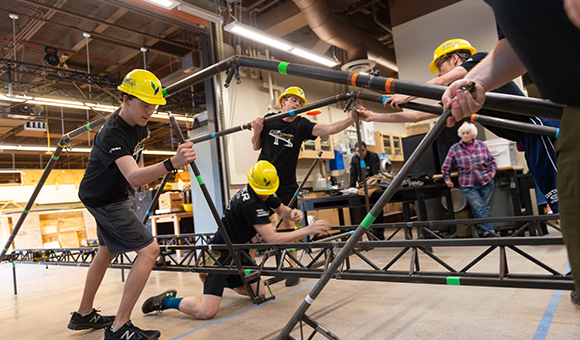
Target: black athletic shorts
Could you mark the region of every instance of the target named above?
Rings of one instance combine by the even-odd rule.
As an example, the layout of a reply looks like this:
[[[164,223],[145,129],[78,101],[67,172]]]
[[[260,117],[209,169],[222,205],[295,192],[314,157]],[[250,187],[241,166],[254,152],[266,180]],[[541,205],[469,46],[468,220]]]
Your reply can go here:
[[[207,294],[221,297],[223,294],[224,288],[234,288],[244,286],[242,279],[239,275],[231,275],[213,274],[211,273],[206,276],[204,275],[205,279],[202,279],[204,286],[204,294]],[[218,262],[222,265],[228,267],[231,261],[231,257],[221,255],[218,259]],[[246,260],[243,256],[241,259],[243,265],[248,265]],[[220,253],[213,251],[213,256],[218,255],[215,253]],[[214,263],[212,259],[211,262],[207,262],[208,266],[209,264]],[[206,256],[206,261],[210,258]]]
[[[152,243],[154,239],[151,233],[138,218],[132,208],[133,204],[133,200],[129,199],[124,201],[110,204],[99,207],[86,207],[96,220],[97,226],[97,233],[100,246],[106,246],[111,254],[117,254],[125,252],[139,250],[147,246]]]

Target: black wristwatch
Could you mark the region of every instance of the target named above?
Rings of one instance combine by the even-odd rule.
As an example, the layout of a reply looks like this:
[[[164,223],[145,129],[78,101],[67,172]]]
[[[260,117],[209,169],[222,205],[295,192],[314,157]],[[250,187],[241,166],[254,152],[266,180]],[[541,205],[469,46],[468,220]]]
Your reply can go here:
[[[169,158],[165,160],[164,159],[163,163],[167,171],[170,172],[176,171],[176,170],[173,166],[170,160],[170,158]]]

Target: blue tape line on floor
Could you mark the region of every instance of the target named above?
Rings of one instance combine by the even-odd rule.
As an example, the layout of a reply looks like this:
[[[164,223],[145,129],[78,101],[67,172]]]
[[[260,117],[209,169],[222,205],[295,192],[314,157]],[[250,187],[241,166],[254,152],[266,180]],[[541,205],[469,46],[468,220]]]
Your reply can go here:
[[[557,309],[563,294],[562,290],[555,291],[551,300],[548,305],[544,314],[542,318],[532,339],[533,340],[541,340],[545,339],[549,329],[554,317],[554,315]]]
[[[185,333],[172,338],[170,340],[180,339],[186,336],[213,325],[225,321],[242,314],[269,303],[277,300],[282,299],[279,297],[269,301],[256,306],[254,306],[245,310],[224,318],[214,321],[203,326],[197,328]],[[308,286],[297,289],[291,293],[294,293],[316,286],[313,284]],[[390,255],[386,255],[371,261],[373,262],[377,261],[389,256]],[[367,263],[352,269],[357,269],[368,265]]]
[[[170,340],[179,339],[198,331],[213,325],[227,320],[242,314],[269,303],[277,300],[281,298],[276,298],[276,299],[265,302],[259,305],[254,306],[245,310],[224,318],[214,321],[203,326],[197,328],[185,333],[170,339]]]

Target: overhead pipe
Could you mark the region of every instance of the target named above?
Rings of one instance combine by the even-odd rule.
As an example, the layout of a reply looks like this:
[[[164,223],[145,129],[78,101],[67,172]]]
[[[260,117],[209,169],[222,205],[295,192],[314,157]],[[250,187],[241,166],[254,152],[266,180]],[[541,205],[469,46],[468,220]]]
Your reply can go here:
[[[394,71],[398,72],[394,50],[385,46],[366,33],[340,21],[332,12],[327,0],[292,0],[299,7],[309,26],[321,40],[346,51],[351,61],[361,57],[358,55],[351,59],[353,53],[357,54],[361,52],[361,47],[366,50],[369,59],[373,60],[381,65]]]

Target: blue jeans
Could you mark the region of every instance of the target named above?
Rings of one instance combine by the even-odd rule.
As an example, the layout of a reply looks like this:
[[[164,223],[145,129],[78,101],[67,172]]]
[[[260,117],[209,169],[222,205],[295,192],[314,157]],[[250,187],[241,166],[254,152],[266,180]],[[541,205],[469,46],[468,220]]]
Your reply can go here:
[[[482,186],[477,180],[473,187],[460,187],[461,191],[469,202],[472,211],[475,218],[488,218],[489,216],[491,199],[494,191],[494,178],[487,184]],[[477,230],[479,235],[487,236],[488,232],[477,225]],[[492,223],[483,223],[482,225],[486,228],[493,231],[494,229]]]

